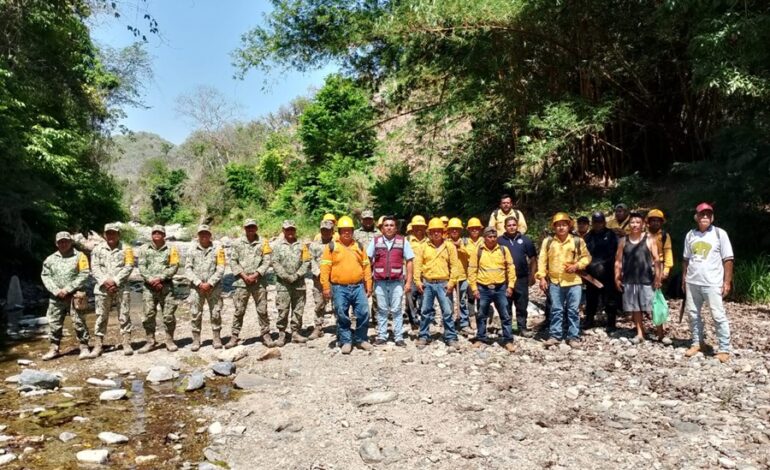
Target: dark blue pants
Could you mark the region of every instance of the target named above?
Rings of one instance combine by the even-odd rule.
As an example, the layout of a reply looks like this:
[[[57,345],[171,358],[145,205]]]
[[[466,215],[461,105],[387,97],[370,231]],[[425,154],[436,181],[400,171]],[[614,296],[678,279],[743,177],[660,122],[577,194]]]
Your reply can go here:
[[[490,313],[490,307],[493,302],[500,316],[503,334],[503,342],[509,342],[513,341],[512,326],[512,319],[508,307],[508,300],[506,296],[506,284],[488,286],[478,285],[478,289],[480,296],[477,317],[477,329],[476,338],[480,341],[486,341],[487,319]]]

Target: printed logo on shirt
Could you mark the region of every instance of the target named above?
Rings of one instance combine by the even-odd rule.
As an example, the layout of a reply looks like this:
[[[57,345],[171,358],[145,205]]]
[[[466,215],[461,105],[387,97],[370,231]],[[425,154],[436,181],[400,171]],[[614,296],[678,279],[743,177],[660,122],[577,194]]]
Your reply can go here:
[[[698,241],[692,244],[692,248],[693,256],[695,256],[703,258],[707,258],[712,248],[711,244],[704,241]]]
[[[124,249],[124,265],[129,266],[135,265],[134,264],[135,260],[134,258],[134,254],[132,248],[128,247]]]
[[[522,243],[523,245],[523,241],[522,239],[518,239],[517,242],[517,243],[521,245]]]

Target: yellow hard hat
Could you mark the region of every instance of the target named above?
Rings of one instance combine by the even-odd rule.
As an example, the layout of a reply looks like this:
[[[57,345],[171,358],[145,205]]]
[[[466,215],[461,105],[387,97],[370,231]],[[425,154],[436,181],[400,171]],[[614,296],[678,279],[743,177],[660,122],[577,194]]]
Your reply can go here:
[[[467,227],[468,229],[473,228],[483,228],[483,226],[478,218],[474,217],[469,219]]]
[[[461,219],[454,217],[456,218],[452,218],[448,221],[448,225],[447,228],[450,229],[463,229],[463,225]]]
[[[441,222],[445,224],[449,222],[450,219],[446,216],[441,216],[440,218]]]
[[[562,212],[557,212],[552,218],[551,224],[552,226],[556,224],[557,222],[562,221],[567,221],[571,226],[572,224],[572,220],[568,213]]]
[[[334,214],[328,213],[323,216],[323,221],[330,220],[336,223],[337,221],[337,220]]]
[[[377,221],[376,225],[377,227],[381,227],[383,223],[385,216],[380,216]]]
[[[429,222],[428,226],[428,230],[432,230],[436,229],[444,231],[444,225],[441,219],[439,218],[432,218]]]
[[[338,229],[349,228],[353,229],[355,226],[353,220],[348,216],[342,216],[339,220],[337,227]]]
[[[646,219],[655,218],[659,218],[663,220],[665,223],[665,218],[664,214],[661,210],[657,209],[653,209],[648,212]]]
[[[406,231],[408,233],[410,233],[412,230],[412,225],[410,222],[407,226]]]
[[[416,215],[412,218],[411,223],[412,227],[416,226],[425,226],[427,225],[424,217],[420,215]]]

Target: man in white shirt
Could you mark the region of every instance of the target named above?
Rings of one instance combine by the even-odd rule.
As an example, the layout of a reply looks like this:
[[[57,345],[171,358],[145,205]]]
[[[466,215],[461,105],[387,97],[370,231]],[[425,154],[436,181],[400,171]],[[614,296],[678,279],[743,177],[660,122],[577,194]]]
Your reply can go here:
[[[689,358],[700,352],[707,353],[711,349],[705,342],[703,320],[700,312],[705,301],[709,304],[715,325],[718,344],[717,358],[723,363],[730,359],[730,329],[722,299],[728,295],[731,289],[733,273],[733,250],[727,232],[713,225],[714,215],[713,208],[708,202],[697,205],[695,218],[698,228],[690,231],[684,239],[683,289],[686,295],[686,308],[689,314],[692,338],[692,345],[684,354]]]

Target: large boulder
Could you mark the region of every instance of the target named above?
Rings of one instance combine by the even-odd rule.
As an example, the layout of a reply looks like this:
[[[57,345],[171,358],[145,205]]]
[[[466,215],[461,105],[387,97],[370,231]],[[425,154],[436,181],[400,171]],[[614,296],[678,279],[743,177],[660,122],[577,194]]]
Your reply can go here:
[[[46,389],[53,389],[59,387],[62,379],[57,375],[48,372],[31,369],[24,369],[19,376],[18,384],[23,386],[28,385]]]

